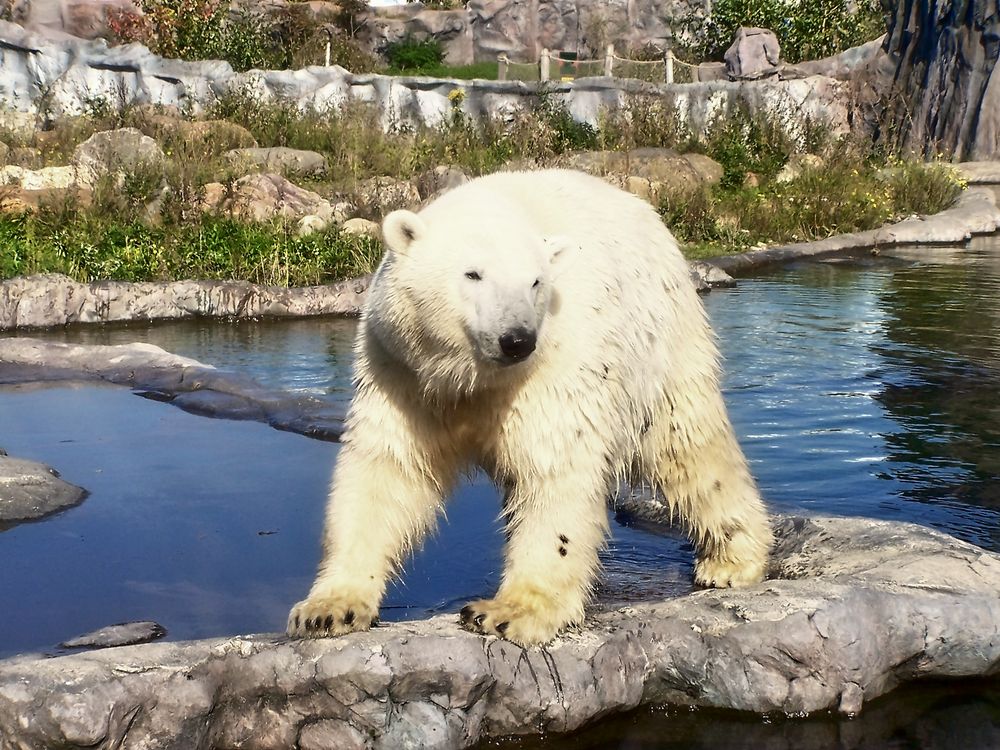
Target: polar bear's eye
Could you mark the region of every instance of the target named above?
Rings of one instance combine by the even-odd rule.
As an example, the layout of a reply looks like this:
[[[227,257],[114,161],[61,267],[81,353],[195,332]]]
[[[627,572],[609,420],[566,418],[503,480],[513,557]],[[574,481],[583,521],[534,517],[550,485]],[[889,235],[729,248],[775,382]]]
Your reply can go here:
[[[480,281],[482,278],[479,272],[475,271],[469,271],[465,273],[465,277],[471,280],[476,281]]]
[[[537,288],[540,284],[540,279],[536,279],[533,284],[532,287],[533,288]]]

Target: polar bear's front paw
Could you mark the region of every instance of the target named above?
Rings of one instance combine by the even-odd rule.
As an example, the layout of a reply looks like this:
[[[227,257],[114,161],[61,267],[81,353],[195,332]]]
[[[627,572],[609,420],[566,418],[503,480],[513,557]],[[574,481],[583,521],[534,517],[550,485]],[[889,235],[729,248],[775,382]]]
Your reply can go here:
[[[714,554],[700,556],[695,565],[695,583],[702,586],[723,588],[748,586],[759,582],[765,578],[768,558],[767,552],[769,544],[744,530],[732,534],[726,546]]]
[[[735,562],[710,558],[704,558],[698,560],[695,566],[695,581],[699,586],[725,588],[730,587],[736,588],[747,586],[760,582],[765,577],[766,561]]]
[[[288,616],[287,635],[294,637],[324,637],[344,634],[355,631],[367,630],[378,622],[377,607],[340,595],[332,595],[311,597],[295,605]]]
[[[501,595],[494,599],[480,600],[470,603],[460,611],[460,625],[471,632],[487,635],[495,635],[525,647],[543,644],[552,640],[559,631],[573,623],[573,619],[562,616],[552,608],[516,602]]]

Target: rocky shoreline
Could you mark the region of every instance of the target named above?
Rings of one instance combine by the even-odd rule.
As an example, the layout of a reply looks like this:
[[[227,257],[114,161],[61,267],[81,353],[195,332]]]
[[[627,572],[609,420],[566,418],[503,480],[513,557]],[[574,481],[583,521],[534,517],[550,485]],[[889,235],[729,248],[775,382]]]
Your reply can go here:
[[[928,678],[1000,674],[1000,556],[913,524],[851,519],[785,517],[775,520],[777,542],[769,580],[747,590],[705,590],[664,602],[644,602],[591,615],[583,630],[567,634],[545,648],[529,650],[459,630],[455,615],[389,625],[337,639],[294,641],[273,634],[124,647],[47,659],[27,655],[0,662],[0,740],[11,749],[97,746],[159,748],[241,747],[270,748],[459,748],[489,737],[532,731],[568,731],[598,717],[651,702],[795,713],[834,709],[849,715],[902,682]],[[657,514],[655,504],[641,499],[631,512]]]

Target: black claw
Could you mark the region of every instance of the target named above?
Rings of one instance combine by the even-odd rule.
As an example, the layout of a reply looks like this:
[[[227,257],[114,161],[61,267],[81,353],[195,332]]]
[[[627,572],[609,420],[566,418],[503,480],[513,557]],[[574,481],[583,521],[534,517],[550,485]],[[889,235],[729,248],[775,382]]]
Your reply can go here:
[[[460,622],[466,625],[473,616],[474,612],[471,605],[466,605],[460,612]]]
[[[332,615],[327,615],[324,622],[324,628],[329,629],[333,624],[334,619]]]
[[[496,630],[501,636],[505,635],[509,625],[509,621],[504,621],[496,626]]]
[[[344,616],[343,625],[350,625],[354,622],[355,618],[355,614],[353,610],[348,610]]]
[[[300,619],[299,615],[296,615],[294,621],[294,626],[297,630],[300,626]]]
[[[380,623],[380,619],[376,616],[371,619],[369,626],[371,628],[377,627]]]
[[[306,630],[311,630],[313,626],[312,623],[313,622],[311,618],[307,618],[304,623],[304,626]]]
[[[478,628],[482,628],[486,615],[484,614],[478,614],[473,620],[474,625]]]

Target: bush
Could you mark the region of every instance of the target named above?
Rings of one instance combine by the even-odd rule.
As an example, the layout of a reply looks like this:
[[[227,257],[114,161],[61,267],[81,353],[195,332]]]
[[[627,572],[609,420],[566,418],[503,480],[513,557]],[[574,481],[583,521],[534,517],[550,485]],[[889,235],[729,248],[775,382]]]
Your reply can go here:
[[[885,33],[886,23],[880,4],[874,0],[717,0],[712,5],[711,16],[705,21],[693,20],[685,24],[687,33],[694,39],[690,53],[700,60],[722,60],[725,51],[732,43],[740,26],[767,28],[775,32],[781,46],[781,58],[792,63],[825,57],[872,40]]]
[[[392,70],[412,73],[441,66],[444,59],[444,52],[441,45],[437,40],[431,39],[419,41],[409,35],[399,41],[391,43],[385,48],[384,53]]]

